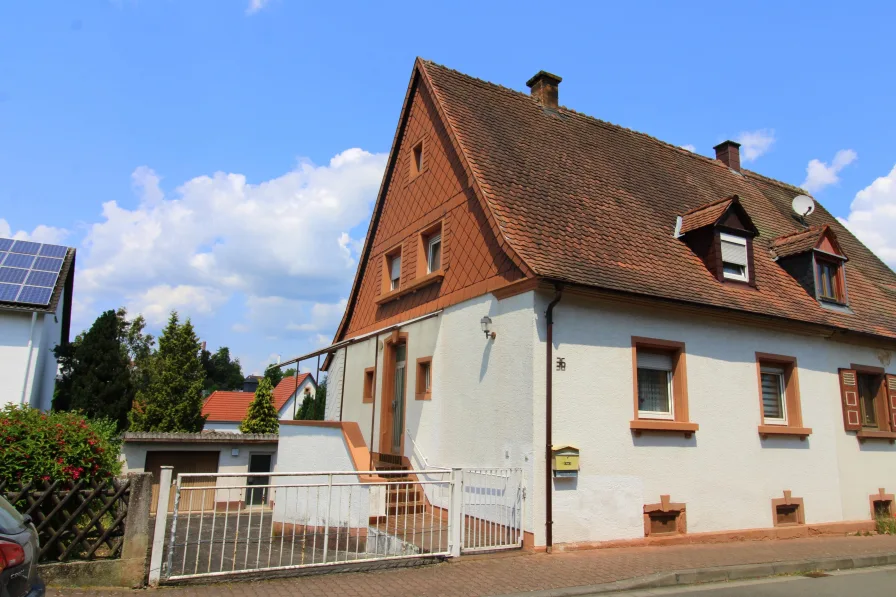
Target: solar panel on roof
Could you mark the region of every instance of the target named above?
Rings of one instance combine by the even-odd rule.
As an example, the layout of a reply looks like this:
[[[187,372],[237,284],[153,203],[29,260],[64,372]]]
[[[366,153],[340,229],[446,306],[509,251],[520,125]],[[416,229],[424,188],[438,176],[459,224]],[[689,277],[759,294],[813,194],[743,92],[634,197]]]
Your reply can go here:
[[[49,288],[30,286],[21,286],[21,290],[16,300],[17,302],[41,305],[47,305],[52,294],[53,289]]]
[[[54,272],[58,273],[61,269],[63,263],[63,259],[58,259],[46,257],[37,257],[31,269],[37,270]]]
[[[51,272],[36,271],[32,270],[28,276],[25,284],[32,286],[46,287],[53,288],[55,285],[58,274]]]
[[[8,267],[14,267],[30,269],[35,259],[34,255],[29,255],[13,253],[8,253],[2,265]]]
[[[0,283],[0,301],[14,301],[21,287],[20,285],[8,284]]]
[[[20,240],[16,240],[9,252],[32,255],[36,255],[41,248],[41,244],[35,242]]]
[[[67,251],[67,247],[55,245],[43,244],[37,254],[43,257],[54,257],[61,258],[65,257]]]
[[[28,270],[19,268],[0,267],[0,283],[22,284],[25,280],[28,274]]]
[[[56,245],[47,245],[30,241],[0,238],[0,301],[32,305],[47,306],[52,298],[68,248]]]

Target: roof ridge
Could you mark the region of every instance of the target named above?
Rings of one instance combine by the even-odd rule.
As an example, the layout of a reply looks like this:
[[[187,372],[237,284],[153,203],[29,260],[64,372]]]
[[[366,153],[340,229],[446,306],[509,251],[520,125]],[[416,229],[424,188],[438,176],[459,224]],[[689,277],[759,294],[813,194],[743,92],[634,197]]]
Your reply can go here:
[[[664,146],[677,152],[719,167],[728,168],[723,162],[701,154],[697,152],[693,152],[643,132],[593,116],[560,104],[558,108],[571,114],[593,122],[599,125],[635,134]],[[522,91],[507,87],[503,85],[482,79],[433,61],[421,58],[422,62],[458,75],[472,81],[529,99],[534,103],[538,103],[531,96]],[[749,175],[783,187],[788,189],[795,190],[803,194],[807,194],[804,189],[779,180],[768,177],[751,170],[741,169],[741,174]]]

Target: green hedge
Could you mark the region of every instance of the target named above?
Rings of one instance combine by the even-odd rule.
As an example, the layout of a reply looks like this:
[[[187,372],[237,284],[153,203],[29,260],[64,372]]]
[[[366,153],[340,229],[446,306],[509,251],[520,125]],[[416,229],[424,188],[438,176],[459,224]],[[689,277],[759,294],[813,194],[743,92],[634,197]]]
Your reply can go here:
[[[90,420],[75,412],[57,412],[45,413],[29,407],[9,405],[0,411],[0,482],[26,482],[39,479],[47,481],[55,480],[106,479],[119,473],[121,469],[119,459],[120,443],[115,423],[109,420]]]

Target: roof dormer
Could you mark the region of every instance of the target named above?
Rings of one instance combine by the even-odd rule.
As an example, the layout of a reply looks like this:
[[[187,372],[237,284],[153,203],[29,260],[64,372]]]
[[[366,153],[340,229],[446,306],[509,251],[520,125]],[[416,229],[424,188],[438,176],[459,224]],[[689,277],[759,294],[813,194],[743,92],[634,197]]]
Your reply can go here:
[[[678,218],[675,236],[681,239],[698,255],[715,278],[721,282],[745,283],[755,287],[755,269],[753,265],[753,238],[758,235],[758,231],[736,195],[712,202],[689,211]]]
[[[773,258],[812,296],[824,305],[845,307],[848,303],[848,297],[844,264],[849,260],[842,250],[834,232],[828,225],[810,227],[804,230],[779,237],[772,242],[771,250]]]

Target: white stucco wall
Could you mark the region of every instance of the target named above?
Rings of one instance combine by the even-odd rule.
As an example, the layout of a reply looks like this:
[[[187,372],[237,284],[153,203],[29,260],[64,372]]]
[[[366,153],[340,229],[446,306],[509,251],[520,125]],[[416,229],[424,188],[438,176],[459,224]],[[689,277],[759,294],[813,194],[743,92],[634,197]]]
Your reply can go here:
[[[868,496],[880,487],[896,487],[896,448],[885,441],[861,444],[843,429],[837,368],[854,363],[881,366],[877,351],[826,340],[754,327],[727,325],[721,321],[608,304],[599,305],[565,297],[555,311],[554,356],[566,359],[566,372],[554,372],[553,444],[573,444],[581,449],[581,471],[576,480],[554,480],[554,542],[591,541],[643,537],[642,505],[658,502],[661,494],[670,494],[672,501],[687,503],[688,532],[773,527],[771,501],[788,489],[804,500],[807,523],[870,519]],[[632,335],[686,342],[689,418],[701,427],[689,440],[679,435],[646,434],[635,438],[628,427],[633,415]],[[755,357],[757,351],[797,357],[804,425],[814,430],[806,442],[795,438],[760,439],[757,429],[760,419]],[[536,418],[544,417],[544,380],[535,386]],[[541,497],[534,506],[541,521],[544,515]],[[549,296],[540,296],[538,312],[543,312]],[[535,494],[544,495],[538,483]]]
[[[206,421],[203,430],[206,431],[212,431],[225,432],[240,433],[239,428],[240,422],[234,422],[212,421]]]
[[[369,516],[380,515],[385,503],[385,492],[382,486],[362,486],[356,474],[333,476],[333,482],[338,486],[329,488],[327,475],[288,476],[273,477],[272,481],[277,486],[273,517],[276,522],[316,526],[331,525],[347,525],[353,528],[367,527]],[[312,472],[354,471],[354,466],[341,429],[336,427],[292,425],[281,425],[278,458],[279,470],[286,472]],[[338,484],[354,484],[348,486]]]
[[[298,387],[284,404],[279,411],[279,419],[284,420],[293,420],[298,408],[300,407],[305,396],[305,390],[307,387],[312,397],[316,396],[316,387],[312,382],[310,377],[307,377]],[[299,395],[299,401],[296,407],[296,395]]]
[[[663,493],[687,505],[688,533],[773,527],[771,501],[787,490],[804,499],[807,523],[870,519],[868,496],[881,487],[896,488],[896,446],[880,441],[861,443],[843,428],[837,369],[855,363],[882,367],[894,374],[896,366],[877,350],[764,327],[732,324],[720,319],[615,303],[587,301],[566,295],[555,311],[554,356],[566,359],[566,371],[554,371],[553,444],[573,444],[581,449],[582,470],[576,479],[554,480],[554,540],[557,544],[643,537],[643,504],[658,502]],[[525,530],[535,532],[535,544],[544,545],[545,309],[554,294],[530,292],[499,301],[488,295],[446,309],[440,316],[401,327],[409,335],[406,424],[431,466],[523,467],[528,489]],[[628,427],[633,415],[632,335],[685,342],[690,418],[701,427],[692,437],[646,433],[636,438]],[[809,438],[759,438],[760,414],[755,352],[787,355],[797,358],[803,425],[814,430]],[[349,347],[342,418],[358,422],[370,447],[378,451],[382,380],[382,349],[377,354],[376,414],[371,442],[371,405],[361,403],[364,369],[374,365],[373,338]],[[414,401],[417,357],[432,356],[432,401]],[[340,351],[329,370],[331,388],[341,387],[345,351]],[[487,313],[498,338],[486,342],[478,322]],[[423,464],[406,436],[404,453],[418,469]],[[334,391],[327,416],[339,418],[339,395]]]
[[[53,314],[37,314],[32,332],[32,314],[28,312],[8,311],[0,311],[0,405],[23,403],[23,386],[27,372],[27,380],[24,403],[37,407],[48,409],[52,398],[56,362],[51,350],[58,343],[60,326],[53,321]],[[32,340],[30,366],[28,362],[28,351],[29,335]]]
[[[401,327],[400,332],[408,334],[405,429],[409,429],[420,450],[415,454],[409,435],[405,435],[404,452],[415,469],[423,468],[423,456],[432,467],[521,467],[527,484],[531,483],[533,468],[533,417],[531,408],[536,336],[533,306],[534,294],[530,292],[500,302],[489,294],[446,309],[438,316]],[[382,409],[383,355],[381,346],[377,351],[376,408],[371,442],[371,417],[374,405],[362,403],[364,370],[374,366],[374,337],[348,347],[348,359],[344,362],[346,350],[340,350],[329,368],[328,419],[338,419],[343,366],[347,362],[342,420],[358,422],[369,448],[375,451],[380,448],[380,414]],[[422,402],[415,399],[417,358],[432,357],[432,400]],[[479,322],[485,314],[492,317],[496,340],[486,340]],[[527,529],[532,526],[531,513],[527,507]],[[438,496],[427,493],[432,502],[439,502]]]

